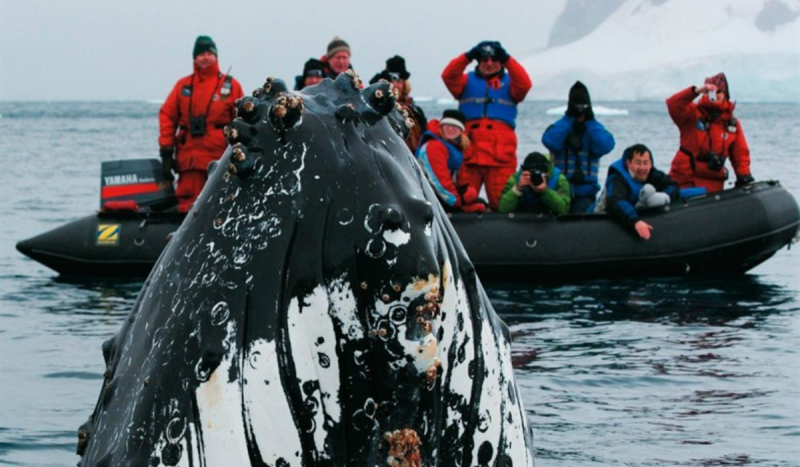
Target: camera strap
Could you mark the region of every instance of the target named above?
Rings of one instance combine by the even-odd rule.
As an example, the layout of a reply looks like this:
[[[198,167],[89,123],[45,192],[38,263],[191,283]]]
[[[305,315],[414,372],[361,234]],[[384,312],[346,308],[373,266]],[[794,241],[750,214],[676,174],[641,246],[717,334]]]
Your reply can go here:
[[[212,103],[214,94],[219,86],[222,76],[219,72],[217,81],[212,91],[212,93],[205,111],[202,117],[207,117]],[[192,92],[190,93],[189,112],[190,119],[193,115],[193,98],[195,89],[194,88],[194,74],[193,72],[191,79]]]

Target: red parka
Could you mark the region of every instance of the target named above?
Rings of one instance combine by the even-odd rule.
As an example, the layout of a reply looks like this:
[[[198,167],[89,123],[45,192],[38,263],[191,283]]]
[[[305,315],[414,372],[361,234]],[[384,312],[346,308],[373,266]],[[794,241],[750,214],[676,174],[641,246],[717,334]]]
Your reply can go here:
[[[727,168],[715,171],[710,169],[708,165],[712,152],[722,158],[729,159],[737,177],[750,176],[750,151],[740,123],[733,115],[735,104],[727,100],[719,105],[709,102],[705,94],[698,103],[693,102],[698,95],[693,87],[689,87],[668,98],[666,102],[670,116],[680,131],[680,146],[673,160],[669,176],[683,188],[695,186],[704,187],[710,192],[721,191],[728,176]]]
[[[467,134],[472,144],[470,152],[465,160],[465,164],[470,165],[516,167],[517,161],[516,153],[517,145],[517,139],[513,128],[502,121],[486,118],[467,121]],[[442,73],[442,78],[446,86],[456,100],[461,98],[467,84],[468,75],[465,71],[471,60],[462,54],[451,61]],[[511,56],[504,66],[510,78],[510,95],[517,104],[523,100],[532,87],[532,82],[526,70]],[[502,84],[498,75],[486,80],[486,87],[499,88]],[[501,187],[507,178],[507,174],[502,180]]]
[[[193,74],[178,80],[160,110],[159,115],[160,132],[159,147],[173,147],[177,149],[176,157],[179,173],[190,170],[198,170],[205,171],[210,162],[219,159],[227,147],[228,143],[223,133],[224,126],[231,122],[235,116],[235,101],[244,95],[240,83],[231,77],[230,92],[226,97],[220,93],[227,77],[221,74],[217,63],[202,70],[195,65]],[[206,131],[204,136],[192,136],[189,130],[190,115],[197,116],[206,115]]]

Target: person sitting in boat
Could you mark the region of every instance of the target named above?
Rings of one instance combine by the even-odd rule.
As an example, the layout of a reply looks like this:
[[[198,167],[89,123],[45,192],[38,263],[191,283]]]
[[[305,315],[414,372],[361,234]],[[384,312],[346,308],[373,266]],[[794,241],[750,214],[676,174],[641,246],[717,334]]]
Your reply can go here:
[[[533,152],[526,157],[518,172],[510,176],[503,190],[498,207],[498,211],[504,213],[520,211],[547,213],[559,216],[567,213],[570,208],[570,183],[560,170],[553,165],[549,157],[538,152]]]
[[[728,171],[724,164],[729,159],[736,176],[736,187],[755,182],[750,170],[750,151],[740,122],[734,115],[735,103],[730,101],[730,94],[727,80],[723,72],[706,79],[703,85],[689,87],[668,98],[666,102],[670,116],[680,131],[680,146],[672,162],[670,175],[682,188],[693,187],[705,187],[708,192],[721,191],[728,176]],[[700,95],[698,103],[693,101]]]
[[[234,119],[236,111],[235,102],[244,95],[241,85],[235,78],[220,72],[217,59],[217,47],[209,36],[198,36],[193,49],[194,73],[179,80],[174,87],[159,111],[159,144],[164,178],[170,182],[174,180],[173,169],[179,173],[176,191],[179,212],[188,212],[208,179],[207,167],[210,163],[219,159],[229,145],[222,129]]]
[[[352,68],[351,61],[351,50],[348,43],[338,36],[335,36],[328,45],[326,55],[322,57],[321,61],[325,64],[325,77],[335,79],[341,73]]]
[[[302,75],[295,77],[295,90],[302,90],[303,88],[317,84],[325,78],[325,63],[317,59],[311,58],[305,62]]]
[[[455,99],[459,100],[459,110],[465,114],[467,119],[467,133],[472,145],[469,153],[465,154],[464,167],[461,173],[461,182],[468,184],[478,192],[484,185],[491,209],[496,209],[503,187],[509,176],[517,170],[517,137],[515,132],[518,104],[523,101],[532,87],[532,82],[525,68],[510,55],[498,41],[483,41],[451,61],[441,75],[446,86]],[[465,73],[466,67],[474,60],[479,62],[474,71]]]
[[[416,150],[419,144],[422,133],[427,129],[427,119],[422,109],[415,105],[413,99],[410,95],[411,92],[410,75],[406,68],[405,59],[398,54],[386,60],[386,68],[377,74],[370,80],[370,84],[374,84],[382,78],[392,84],[397,91],[398,95],[397,101],[408,116],[414,123],[405,139],[406,144],[412,153]]]
[[[642,144],[635,144],[625,149],[622,157],[609,167],[604,193],[595,212],[602,212],[603,208],[613,217],[627,227],[635,231],[638,236],[645,240],[649,240],[651,236],[652,226],[639,218],[638,210],[667,205],[678,198],[679,190],[677,183],[671,179],[668,175],[654,167],[651,150]]]
[[[441,120],[433,119],[428,122],[428,130],[421,136],[420,144],[416,152],[416,158],[433,189],[446,211],[486,212],[486,202],[479,198],[476,190],[465,184],[459,184],[458,175],[463,163],[464,153],[469,147],[470,141],[464,132],[466,119],[463,113],[454,109],[444,110]]]
[[[562,118],[549,126],[543,134],[541,140],[554,159],[554,163],[568,179],[572,189],[570,213],[585,213],[594,204],[600,188],[598,177],[600,159],[615,148],[615,140],[612,134],[595,118],[588,89],[582,82],[576,81],[569,91],[567,110]]]

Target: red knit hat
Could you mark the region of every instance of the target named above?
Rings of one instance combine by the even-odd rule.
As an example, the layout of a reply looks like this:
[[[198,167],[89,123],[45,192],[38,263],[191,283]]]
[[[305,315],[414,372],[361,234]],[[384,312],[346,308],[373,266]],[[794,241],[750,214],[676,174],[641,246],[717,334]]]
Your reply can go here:
[[[730,101],[730,96],[727,79],[724,73],[717,73],[719,74],[706,78],[705,84],[712,84],[716,86],[718,91],[723,92],[727,97]]]

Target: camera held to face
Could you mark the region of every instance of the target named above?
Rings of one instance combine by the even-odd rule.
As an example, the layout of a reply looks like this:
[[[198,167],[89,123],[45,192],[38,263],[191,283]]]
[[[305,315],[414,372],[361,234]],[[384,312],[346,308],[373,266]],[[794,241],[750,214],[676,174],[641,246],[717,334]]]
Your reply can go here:
[[[548,173],[539,169],[533,169],[530,173],[531,186],[535,187],[540,186],[544,181],[544,176]]]
[[[190,116],[190,133],[192,137],[204,136],[206,132],[206,118],[205,114],[200,116]]]

